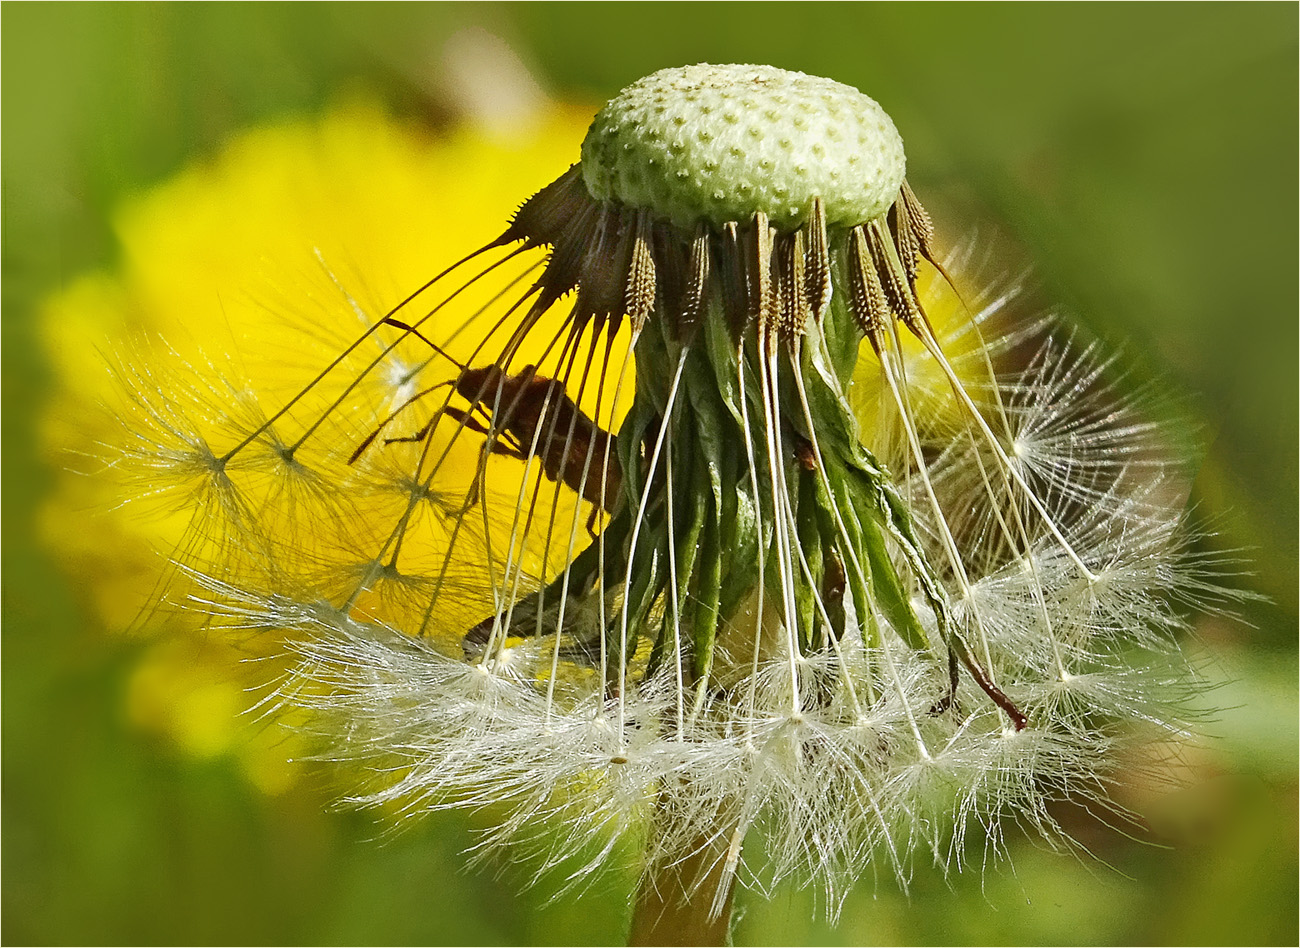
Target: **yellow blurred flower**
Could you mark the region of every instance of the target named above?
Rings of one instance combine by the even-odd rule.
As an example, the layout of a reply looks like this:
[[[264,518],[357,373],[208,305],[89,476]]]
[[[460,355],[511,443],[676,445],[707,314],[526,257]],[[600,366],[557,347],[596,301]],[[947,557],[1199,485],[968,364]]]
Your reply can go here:
[[[107,629],[138,635],[150,641],[130,681],[126,710],[133,722],[200,756],[236,753],[254,783],[273,792],[291,780],[292,735],[277,729],[249,730],[239,716],[273,675],[264,662],[277,643],[209,635],[201,612],[153,607],[179,547],[205,540],[194,533],[191,505],[171,499],[123,505],[123,474],[105,461],[105,445],[120,442],[120,417],[138,409],[114,366],[123,361],[146,365],[177,357],[189,363],[237,359],[260,394],[275,399],[287,364],[314,367],[335,353],[337,342],[364,313],[382,313],[461,253],[491,238],[520,200],[563,171],[590,117],[590,110],[557,108],[546,111],[525,139],[469,124],[440,134],[394,118],[377,104],[353,100],[320,117],[291,120],[246,132],[211,159],[197,163],[123,208],[116,222],[122,260],[115,272],[86,275],[46,303],[42,316],[43,339],[57,378],[42,430],[45,449],[60,474],[41,519],[44,536]],[[486,284],[462,295],[455,311],[472,313],[496,292]],[[132,340],[130,353],[103,351],[104,340]],[[172,583],[168,595],[174,602],[195,591]]]

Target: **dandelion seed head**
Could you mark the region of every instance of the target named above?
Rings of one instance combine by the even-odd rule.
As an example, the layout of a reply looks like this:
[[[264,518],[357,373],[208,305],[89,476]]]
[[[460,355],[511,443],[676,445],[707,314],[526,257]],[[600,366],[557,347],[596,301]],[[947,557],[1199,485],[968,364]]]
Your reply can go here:
[[[349,801],[413,816],[450,807],[483,811],[491,825],[477,852],[514,844],[538,851],[543,867],[576,859],[575,886],[634,842],[648,888],[686,864],[708,866],[694,884],[719,912],[737,881],[765,888],[787,879],[822,889],[829,913],[867,867],[885,867],[905,883],[918,859],[958,868],[975,833],[996,853],[1006,817],[1059,836],[1046,805],[1059,795],[1101,799],[1126,728],[1138,724],[1180,734],[1191,683],[1177,652],[1186,607],[1215,598],[1215,562],[1190,556],[1182,519],[1186,469],[1165,442],[1156,397],[1129,391],[1114,360],[1020,306],[1016,283],[984,285],[968,245],[941,257],[929,217],[906,181],[898,131],[873,101],[838,83],[765,67],[703,66],[660,72],[627,89],[595,118],[578,164],[523,204],[499,236],[380,308],[361,305],[336,273],[327,272],[347,328],[341,342],[291,382],[184,355],[175,382],[151,367],[122,373],[133,399],[121,456],[194,508],[193,538],[175,551],[206,621],[276,638],[291,666],[272,703],[307,715],[320,754],[352,777]],[[746,840],[762,833],[766,856],[752,865]]]
[[[719,226],[764,211],[774,223],[787,227],[803,223],[813,196],[822,198],[830,223],[854,225],[877,218],[893,201],[905,173],[903,142],[889,117],[874,100],[839,82],[766,66],[702,64],[662,70],[626,88],[600,111],[582,147],[583,178],[593,198],[650,208],[679,226],[689,227],[702,217]]]

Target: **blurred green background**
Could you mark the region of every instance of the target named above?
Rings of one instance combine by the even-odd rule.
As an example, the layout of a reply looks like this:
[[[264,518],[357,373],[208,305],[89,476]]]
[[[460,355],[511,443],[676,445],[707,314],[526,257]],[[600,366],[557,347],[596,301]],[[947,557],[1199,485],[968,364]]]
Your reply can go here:
[[[479,26],[508,41],[551,96],[596,103],[653,69],[695,61],[757,61],[820,74],[858,86],[886,105],[909,144],[909,177],[951,234],[981,224],[1031,260],[1043,290],[1188,398],[1208,448],[1194,498],[1222,548],[1246,549],[1251,575],[1238,581],[1270,598],[1242,609],[1241,620],[1201,619],[1197,645],[1221,711],[1186,766],[1187,786],[1126,799],[1145,823],[1140,843],[1063,808],[1059,815],[1097,855],[1094,863],[1054,855],[1011,832],[1012,864],[955,875],[919,872],[906,896],[886,880],[852,893],[838,929],[814,921],[809,897],[783,891],[770,901],[742,896],[737,943],[1294,943],[1297,936],[1297,8],[1291,4],[915,6],[829,4],[227,5],[8,5],[3,6],[3,940],[10,943],[316,942],[607,943],[623,939],[626,895],[615,886],[553,903],[464,866],[467,822],[440,816],[390,839],[366,816],[327,811],[325,787],[265,797],[226,759],[195,761],[127,724],[122,693],[138,647],[97,626],[71,577],[35,541],[33,523],[47,476],[35,452],[35,421],[50,378],[35,340],[36,303],[87,269],[112,266],[117,252],[110,223],[115,206],[259,121],[319,111],[348,91],[365,90],[415,116],[441,121],[451,108],[435,74],[449,38]]]

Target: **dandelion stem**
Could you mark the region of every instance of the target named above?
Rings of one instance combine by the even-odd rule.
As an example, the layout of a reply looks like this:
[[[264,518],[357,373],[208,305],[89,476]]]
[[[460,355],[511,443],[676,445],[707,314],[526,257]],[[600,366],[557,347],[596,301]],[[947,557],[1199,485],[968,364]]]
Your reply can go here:
[[[731,834],[722,833],[702,836],[687,857],[658,867],[644,876],[635,902],[628,945],[641,946],[670,945],[721,946],[729,942],[735,883],[734,863],[739,857],[738,847],[726,843]]]

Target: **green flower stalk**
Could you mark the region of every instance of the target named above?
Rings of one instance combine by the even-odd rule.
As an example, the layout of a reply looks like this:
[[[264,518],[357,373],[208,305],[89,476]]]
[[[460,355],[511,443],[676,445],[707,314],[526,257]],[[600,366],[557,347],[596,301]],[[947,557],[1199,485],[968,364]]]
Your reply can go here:
[[[1165,449],[1148,398],[1124,399],[1107,383],[1107,360],[1061,343],[1042,320],[1002,329],[1015,294],[955,290],[967,260],[938,252],[931,221],[905,180],[902,140],[879,104],[843,84],[768,67],[702,65],[661,71],[625,89],[596,116],[575,166],[523,205],[503,233],[380,315],[355,307],[367,328],[287,397],[274,399],[196,368],[186,383],[135,370],[138,409],[124,459],[197,502],[196,530],[177,558],[203,588],[202,605],[232,625],[287,634],[296,666],[276,694],[284,705],[308,709],[328,756],[360,763],[355,802],[412,812],[470,806],[493,816],[486,844],[523,843],[578,884],[634,846],[643,875],[632,936],[644,941],[721,939],[736,883],[820,885],[830,912],[866,866],[886,866],[905,881],[918,854],[951,864],[972,825],[998,846],[1000,820],[1010,816],[1061,839],[1046,803],[1063,794],[1102,801],[1127,720],[1178,730],[1178,702],[1192,686],[1173,641],[1183,603],[1214,596],[1213,566],[1186,553],[1180,468]],[[999,376],[994,363],[1038,339],[1037,356]],[[745,843],[755,829],[765,834],[766,864],[747,865]],[[448,315],[476,292],[483,305]]]

